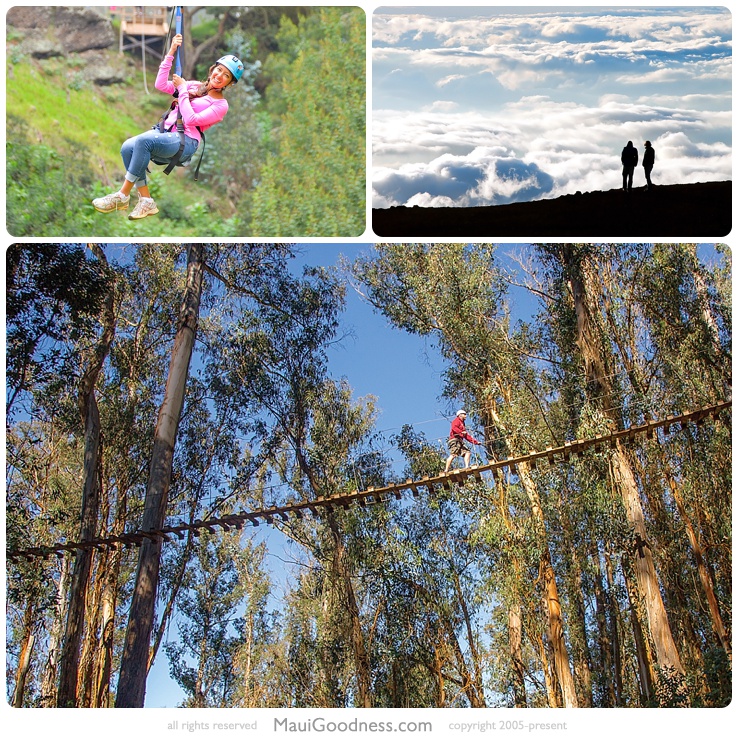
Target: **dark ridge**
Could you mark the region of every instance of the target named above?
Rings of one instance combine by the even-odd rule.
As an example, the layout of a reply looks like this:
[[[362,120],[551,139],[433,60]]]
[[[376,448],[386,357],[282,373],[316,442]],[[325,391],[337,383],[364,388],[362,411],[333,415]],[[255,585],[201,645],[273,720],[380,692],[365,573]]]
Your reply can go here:
[[[428,208],[400,206],[372,211],[372,227],[375,234],[382,237],[587,237],[599,239],[613,237],[724,237],[730,233],[732,225],[732,181],[722,181],[680,185],[656,186],[650,190],[640,187],[628,193],[621,190],[598,191],[564,196],[554,199],[504,205],[461,208]]]

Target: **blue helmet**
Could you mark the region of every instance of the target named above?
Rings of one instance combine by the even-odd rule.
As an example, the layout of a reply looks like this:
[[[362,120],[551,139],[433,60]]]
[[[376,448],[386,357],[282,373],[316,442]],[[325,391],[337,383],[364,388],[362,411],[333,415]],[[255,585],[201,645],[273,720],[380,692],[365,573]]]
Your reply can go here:
[[[243,74],[244,68],[242,61],[233,55],[226,55],[217,60],[216,65],[219,64],[227,68],[233,78],[233,83],[236,84]]]

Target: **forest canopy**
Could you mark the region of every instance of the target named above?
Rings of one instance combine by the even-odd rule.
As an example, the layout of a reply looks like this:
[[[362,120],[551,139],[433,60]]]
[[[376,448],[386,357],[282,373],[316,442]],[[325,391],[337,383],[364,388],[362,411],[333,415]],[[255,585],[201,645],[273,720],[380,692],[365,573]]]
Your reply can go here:
[[[143,707],[151,664],[164,659],[185,707],[723,707],[731,701],[731,409],[629,436],[619,431],[731,400],[731,257],[726,247],[689,244],[533,244],[514,250],[489,244],[388,244],[346,249],[340,264],[325,265],[317,248],[285,244],[63,244],[16,244],[7,251],[6,503],[8,701],[14,706]],[[355,395],[351,374],[335,375],[332,352],[351,336],[344,309],[355,292],[383,319],[388,336],[421,336],[440,364],[436,399],[451,417],[462,406],[480,437],[483,459],[493,463],[603,435],[612,441],[536,465],[527,460],[439,485],[417,485],[417,495],[346,506],[324,504],[326,498],[442,474],[447,452],[411,422],[389,434],[378,424],[382,398]],[[299,501],[317,503],[302,516],[271,516],[271,526],[205,526],[234,513],[267,510]],[[411,365],[394,374],[399,391],[414,379]],[[98,542],[49,555],[64,542]],[[524,313],[511,297],[523,292],[532,308]],[[165,528],[198,523],[174,535]],[[290,561],[268,556],[276,546]]]

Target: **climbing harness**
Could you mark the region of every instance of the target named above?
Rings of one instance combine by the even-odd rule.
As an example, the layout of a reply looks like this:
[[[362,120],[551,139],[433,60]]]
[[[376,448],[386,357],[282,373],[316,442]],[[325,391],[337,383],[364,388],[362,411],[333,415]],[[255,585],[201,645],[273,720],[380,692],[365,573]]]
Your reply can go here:
[[[160,165],[165,165],[164,174],[169,175],[175,166],[185,166],[189,165],[189,160],[181,161],[185,145],[184,125],[178,103],[179,92],[175,89],[173,94],[174,98],[169,108],[162,116],[155,127],[162,133],[174,131],[175,127],[166,128],[166,121],[173,109],[177,109],[176,128],[180,141],[179,149],[171,159],[164,159],[152,157],[153,162]],[[244,71],[244,66],[240,59],[231,54],[220,57],[211,69],[218,65],[224,66],[231,74],[233,85],[239,81]],[[183,34],[184,25],[183,6],[175,6],[173,11],[175,31],[176,34]],[[181,76],[184,56],[183,46],[181,44],[177,49],[175,55],[175,74]],[[198,180],[200,167],[204,155],[205,145],[205,138],[203,130],[199,126],[195,126],[202,140],[202,150],[194,174],[194,180]],[[165,44],[169,43],[168,36]],[[172,25],[170,20],[170,29]]]
[[[175,166],[188,166],[189,160],[182,162],[181,157],[185,147],[185,142],[184,125],[177,101],[178,91],[175,90],[174,99],[169,107],[161,117],[157,125],[153,126],[162,133],[171,132],[172,128],[166,129],[166,120],[173,109],[177,108],[177,115],[175,127],[180,139],[179,149],[171,159],[159,159],[152,156],[152,161],[157,164],[166,165],[163,172],[166,176],[171,173]],[[205,144],[205,136],[203,131],[198,125],[196,127],[201,137],[203,146],[201,154],[195,169],[194,178],[196,182],[198,180],[200,165],[204,156]]]

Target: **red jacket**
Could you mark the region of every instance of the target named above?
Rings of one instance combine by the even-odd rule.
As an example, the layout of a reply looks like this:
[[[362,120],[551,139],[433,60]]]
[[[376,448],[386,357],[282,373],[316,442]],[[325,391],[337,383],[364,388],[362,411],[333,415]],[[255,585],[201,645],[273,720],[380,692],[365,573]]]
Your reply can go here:
[[[466,431],[464,422],[458,415],[451,423],[450,438],[460,438],[468,441],[474,444],[480,444],[480,442],[475,439]]]

